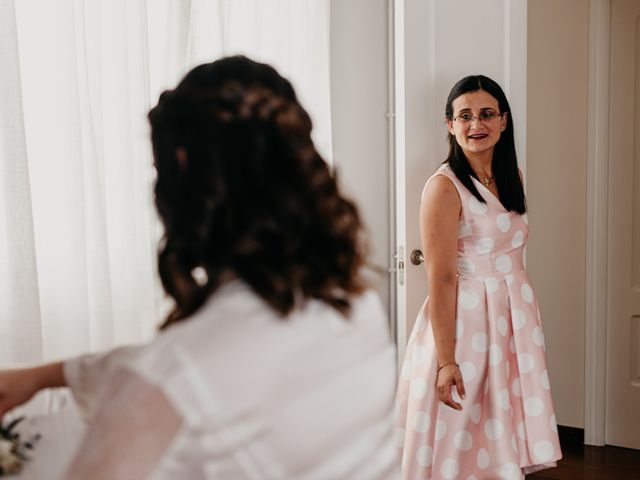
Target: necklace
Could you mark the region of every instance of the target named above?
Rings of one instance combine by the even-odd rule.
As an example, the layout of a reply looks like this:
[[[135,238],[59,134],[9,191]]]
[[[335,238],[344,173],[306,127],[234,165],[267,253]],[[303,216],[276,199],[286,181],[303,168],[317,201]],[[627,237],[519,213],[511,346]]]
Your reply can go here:
[[[495,177],[491,176],[493,177],[485,177],[483,181],[482,179],[482,183],[484,184],[484,186],[488,188],[493,182]]]

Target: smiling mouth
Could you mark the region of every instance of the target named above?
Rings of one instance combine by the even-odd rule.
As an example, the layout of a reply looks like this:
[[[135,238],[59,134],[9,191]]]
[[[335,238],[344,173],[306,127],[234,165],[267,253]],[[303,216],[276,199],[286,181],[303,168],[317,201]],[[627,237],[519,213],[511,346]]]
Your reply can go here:
[[[476,140],[480,140],[485,138],[489,135],[488,134],[481,134],[473,134],[468,136],[469,139]]]

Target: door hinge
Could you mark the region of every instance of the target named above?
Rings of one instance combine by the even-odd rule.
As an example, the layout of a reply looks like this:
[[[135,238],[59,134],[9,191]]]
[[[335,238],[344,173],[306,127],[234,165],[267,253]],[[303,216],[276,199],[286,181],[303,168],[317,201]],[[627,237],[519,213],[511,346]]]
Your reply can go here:
[[[393,265],[396,267],[391,270],[397,274],[397,280],[399,285],[402,286],[405,284],[405,250],[403,246],[399,246],[397,252],[394,257]]]

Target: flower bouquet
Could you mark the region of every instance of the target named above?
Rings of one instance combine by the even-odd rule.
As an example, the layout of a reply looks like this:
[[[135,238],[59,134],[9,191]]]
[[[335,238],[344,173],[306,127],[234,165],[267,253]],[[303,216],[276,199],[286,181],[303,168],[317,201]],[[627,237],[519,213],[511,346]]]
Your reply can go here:
[[[29,460],[29,451],[33,450],[35,444],[39,439],[41,435],[36,435],[28,440],[22,440],[20,434],[15,431],[16,426],[26,418],[24,417],[19,417],[4,425],[0,424],[0,476],[19,473],[21,470],[24,462]]]

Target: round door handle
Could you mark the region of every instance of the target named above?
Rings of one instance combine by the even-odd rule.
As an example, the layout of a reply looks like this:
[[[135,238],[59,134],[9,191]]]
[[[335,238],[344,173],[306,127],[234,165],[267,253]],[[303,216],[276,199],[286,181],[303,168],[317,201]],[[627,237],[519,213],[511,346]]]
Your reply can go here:
[[[420,249],[415,249],[411,252],[410,259],[411,263],[414,265],[419,265],[424,262],[424,256]]]

